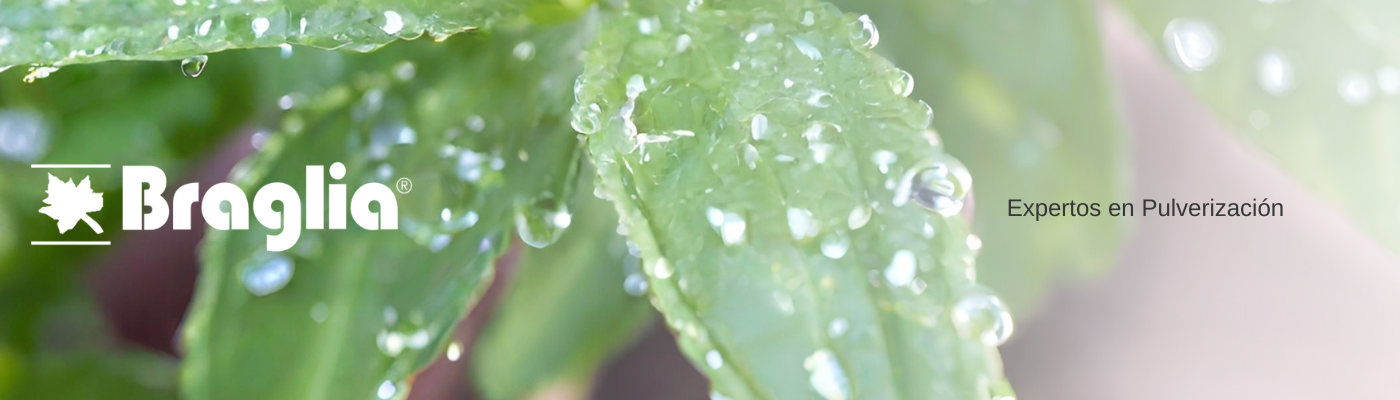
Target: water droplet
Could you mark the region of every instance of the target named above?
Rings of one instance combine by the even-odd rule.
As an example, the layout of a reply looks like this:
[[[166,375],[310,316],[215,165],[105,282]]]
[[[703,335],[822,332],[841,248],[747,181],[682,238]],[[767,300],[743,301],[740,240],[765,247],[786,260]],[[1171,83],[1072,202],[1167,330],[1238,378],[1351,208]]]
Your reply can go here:
[[[1000,299],[987,293],[975,292],[965,296],[955,304],[951,316],[956,329],[965,336],[975,338],[985,345],[993,347],[998,346],[1006,341],[1013,332],[1013,324],[1010,313]]]
[[[323,323],[329,318],[329,308],[327,304],[323,302],[317,302],[309,311],[311,319],[317,323]]]
[[[208,55],[198,55],[185,58],[181,63],[181,69],[183,74],[188,77],[197,77],[202,73],[206,66],[208,61]]]
[[[457,156],[457,162],[455,171],[458,178],[466,182],[473,183],[478,182],[485,171],[483,164],[484,158],[482,154],[473,151],[469,149],[463,149]]]
[[[751,135],[754,140],[761,140],[766,133],[768,128],[768,120],[766,116],[760,113],[754,116],[751,121]]]
[[[872,160],[876,165],[881,173],[882,174],[888,173],[892,164],[896,162],[898,158],[896,154],[887,150],[876,150],[872,156]]]
[[[758,159],[760,155],[756,147],[751,144],[745,144],[743,157],[749,169],[752,170],[756,169]]]
[[[292,260],[282,254],[262,252],[245,261],[241,268],[241,278],[246,289],[255,296],[265,296],[279,291],[288,284],[294,272],[294,264]]]
[[[293,55],[294,50],[291,44],[284,43],[279,45],[281,58],[286,59],[290,59]]]
[[[832,97],[830,93],[819,89],[813,89],[805,102],[811,106],[821,108],[826,108],[830,106],[832,102]]]
[[[817,235],[819,228],[818,224],[809,210],[798,208],[788,208],[787,213],[789,229],[794,240],[800,241]]]
[[[853,208],[848,217],[848,227],[853,230],[863,227],[870,219],[873,213],[873,211],[868,205],[860,204]]]
[[[179,26],[172,25],[167,28],[167,37],[170,41],[174,41],[178,39],[179,35]]]
[[[802,54],[812,60],[817,61],[822,60],[823,56],[820,50],[804,39],[797,37],[793,37],[792,40],[794,44],[801,53]]]
[[[977,251],[981,249],[983,245],[983,243],[979,236],[974,234],[969,234],[966,239],[966,244],[970,250]]]
[[[908,121],[911,126],[917,129],[924,129],[930,126],[934,117],[934,113],[931,106],[927,102],[920,100],[916,103],[920,112],[909,113]]]
[[[1295,75],[1293,64],[1285,54],[1276,50],[1271,50],[1264,53],[1260,58],[1257,64],[1259,84],[1269,93],[1277,96],[1285,94],[1293,88],[1295,80]]]
[[[831,321],[828,327],[828,335],[832,338],[838,338],[844,335],[848,328],[848,323],[846,319],[838,317]]]
[[[556,200],[551,196],[542,196],[533,200],[517,204],[515,218],[518,235],[522,241],[533,247],[543,248],[557,241],[562,232],[571,224],[572,216],[566,204]]]
[[[1180,67],[1189,71],[1199,71],[1213,64],[1219,56],[1221,48],[1216,32],[1213,27],[1205,21],[1193,18],[1178,18],[1169,22],[1164,33],[1164,41],[1173,61]]]
[[[687,34],[681,34],[677,39],[675,47],[677,53],[683,52],[688,49],[692,42],[692,38]]]
[[[396,394],[397,390],[396,386],[391,382],[386,380],[379,386],[376,393],[379,399],[383,400],[387,400],[391,398]]]
[[[971,179],[966,170],[959,166],[951,167],[941,163],[937,163],[930,167],[922,170],[912,170],[908,173],[898,189],[892,203],[896,206],[901,206],[911,199],[922,206],[946,217],[950,217],[957,214],[961,211],[964,199],[971,186]]]
[[[901,96],[906,97],[910,95],[914,87],[914,80],[912,76],[909,72],[900,69],[898,72],[890,82],[891,88],[893,92]]]
[[[853,24],[854,29],[851,38],[853,44],[864,48],[872,49],[878,45],[880,37],[879,33],[872,20],[868,15],[860,15]]]
[[[720,353],[716,350],[711,349],[707,352],[705,356],[706,363],[711,369],[718,370],[723,366],[724,362],[722,357]]]
[[[668,260],[664,258],[659,258],[648,265],[651,274],[658,279],[669,279],[674,273],[674,269]]]
[[[532,59],[535,53],[535,45],[529,41],[524,41],[517,44],[513,49],[512,53],[518,60],[527,61]]]
[[[1338,86],[1338,91],[1343,100],[1354,106],[1362,106],[1368,104],[1374,95],[1374,87],[1369,77],[1365,74],[1353,71],[1345,74],[1339,79]]]
[[[846,400],[850,395],[849,382],[840,364],[832,352],[826,349],[819,349],[804,360],[803,366],[809,373],[809,382],[814,390],[826,400]]]
[[[820,245],[821,251],[826,257],[833,259],[841,259],[846,254],[849,247],[849,240],[843,233],[835,232],[825,237]]]
[[[446,350],[446,355],[447,359],[451,362],[455,362],[459,360],[462,354],[463,350],[463,346],[460,342],[454,341],[449,344]]]
[[[46,124],[40,114],[26,109],[7,109],[0,111],[0,156],[23,163],[31,163],[40,159],[47,152],[49,144],[49,132]]]
[[[270,22],[267,18],[263,17],[259,17],[254,19],[251,23],[251,27],[255,35],[255,38],[261,38],[266,32],[270,26]]]
[[[385,21],[381,28],[386,34],[393,35],[398,33],[404,26],[402,18],[396,11],[385,11],[383,14]]]
[[[706,209],[706,215],[707,219],[720,235],[726,245],[736,245],[744,242],[744,236],[746,228],[746,222],[742,216],[736,213],[727,211],[723,211],[713,207]]]
[[[647,87],[645,83],[645,79],[639,75],[632,75],[629,79],[626,85],[626,94],[629,99],[634,99],[647,90]]]
[[[640,297],[645,295],[648,289],[649,285],[645,277],[640,274],[633,273],[626,276],[623,283],[624,291],[629,295],[635,297]]]
[[[649,18],[642,18],[638,20],[638,29],[641,34],[646,35],[650,35],[656,32],[659,28],[660,23],[659,18],[655,17]]]
[[[900,250],[895,252],[891,262],[884,270],[884,276],[889,283],[894,286],[905,286],[911,283],[914,279],[917,267],[917,260],[913,252],[908,250]]]

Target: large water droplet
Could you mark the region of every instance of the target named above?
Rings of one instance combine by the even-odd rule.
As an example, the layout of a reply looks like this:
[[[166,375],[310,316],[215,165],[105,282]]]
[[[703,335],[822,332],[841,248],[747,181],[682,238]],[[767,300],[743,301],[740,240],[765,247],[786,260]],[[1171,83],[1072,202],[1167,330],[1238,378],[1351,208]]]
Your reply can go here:
[[[742,216],[736,213],[727,211],[723,211],[713,207],[709,207],[706,212],[707,219],[710,223],[720,235],[726,245],[734,245],[743,243],[745,239],[746,222]]]
[[[754,140],[762,140],[768,129],[768,120],[765,115],[760,113],[754,116],[751,121],[751,135]]]
[[[571,125],[575,131],[586,135],[596,133],[601,123],[601,109],[596,103],[592,103],[587,106],[579,105],[574,105],[575,109],[572,116]]]
[[[1164,33],[1164,41],[1173,61],[1180,67],[1189,71],[1199,71],[1213,64],[1218,58],[1221,51],[1221,46],[1215,30],[1208,22],[1194,18],[1178,18],[1169,22]]]
[[[892,91],[895,93],[905,97],[909,96],[912,92],[914,87],[914,80],[911,74],[903,70],[898,70],[898,73],[891,79],[890,83]]]
[[[1353,106],[1362,106],[1368,104],[1371,100],[1375,91],[1374,86],[1369,77],[1365,74],[1353,71],[1345,74],[1339,79],[1337,88],[1340,95],[1344,101]]]
[[[872,49],[878,45],[880,37],[879,33],[872,20],[868,15],[860,15],[852,25],[853,29],[851,40],[854,45],[867,48]]]
[[[946,217],[950,217],[959,213],[963,206],[963,201],[971,186],[971,179],[966,170],[959,166],[951,166],[941,163],[936,163],[932,166],[922,170],[911,170],[899,187],[896,191],[896,195],[892,202],[896,206],[901,206],[911,199],[922,206]]]
[[[821,252],[827,257],[833,259],[841,259],[846,254],[849,247],[849,238],[845,235],[839,232],[834,232],[823,239],[820,246]]]
[[[255,296],[265,296],[277,292],[288,284],[294,273],[294,264],[291,259],[281,254],[262,252],[245,261],[240,269],[241,273],[241,279],[246,289]]]
[[[1263,54],[1260,58],[1257,65],[1259,82],[1266,92],[1277,96],[1285,94],[1293,88],[1295,80],[1295,73],[1292,62],[1283,52],[1275,50],[1271,50]]]
[[[0,110],[0,156],[23,163],[32,163],[40,159],[47,152],[49,143],[49,132],[44,120],[38,113],[25,109]]]
[[[803,366],[809,373],[809,382],[813,389],[826,400],[844,400],[850,397],[849,381],[837,359],[831,351],[826,349],[819,349],[804,360]]]
[[[635,297],[640,297],[645,295],[649,285],[645,277],[640,274],[633,273],[626,276],[623,283],[624,291],[629,295]]]
[[[450,343],[446,350],[446,356],[449,361],[454,362],[459,360],[463,352],[463,346],[460,342],[454,341]]]
[[[952,311],[951,317],[956,328],[962,335],[975,338],[985,345],[995,347],[1005,342],[1013,332],[1013,324],[1010,313],[1000,299],[993,295],[979,292],[975,292],[965,296],[956,303]]]
[[[206,66],[208,61],[208,55],[198,55],[185,58],[181,63],[181,69],[183,74],[188,77],[197,77],[202,73]]]
[[[515,215],[516,229],[521,240],[532,247],[543,248],[557,241],[562,232],[571,224],[572,216],[566,204],[556,200],[551,196],[541,196],[533,200],[517,204]]]
[[[900,250],[895,252],[890,263],[884,270],[884,276],[889,283],[894,286],[907,286],[914,280],[917,267],[917,260],[915,255],[912,251],[906,250]]]
[[[404,26],[403,20],[401,15],[394,11],[385,11],[383,14],[384,18],[384,22],[381,28],[386,34],[393,35],[398,33]]]
[[[712,369],[717,370],[721,368],[724,363],[722,355],[716,350],[711,349],[705,354],[706,365]]]
[[[376,394],[379,399],[383,400],[387,400],[393,397],[397,392],[397,387],[391,382],[386,380],[381,383],[377,390]]]
[[[789,208],[787,211],[788,223],[791,234],[794,239],[799,241],[816,236],[820,229],[812,214],[809,210],[798,208]]]

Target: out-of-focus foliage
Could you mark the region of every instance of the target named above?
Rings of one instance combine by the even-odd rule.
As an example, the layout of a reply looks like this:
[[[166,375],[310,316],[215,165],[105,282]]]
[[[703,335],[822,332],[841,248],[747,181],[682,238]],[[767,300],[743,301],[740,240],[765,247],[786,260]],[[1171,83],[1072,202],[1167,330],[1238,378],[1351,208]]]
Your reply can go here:
[[[1010,395],[995,347],[1011,329],[1004,307],[972,281],[974,250],[959,212],[971,183],[962,165],[944,152],[927,130],[932,114],[926,104],[906,98],[912,83],[907,74],[872,52],[880,36],[868,18],[843,13],[823,1],[693,1],[638,1],[606,18],[598,41],[586,52],[586,69],[577,89],[576,124],[585,134],[606,196],[614,201],[630,238],[640,249],[653,300],[675,332],[683,353],[712,380],[715,399],[985,399]]]
[[[84,399],[149,400],[176,399],[177,362],[171,357],[121,347],[106,336],[105,326],[90,306],[90,300],[76,294],[64,296],[44,310],[36,329],[43,334],[29,360],[20,361],[0,344],[0,399]]]
[[[1400,51],[1400,6],[1386,1],[1157,1],[1122,1],[1164,51],[1164,56],[1183,71],[1182,79],[1238,133],[1273,154],[1286,169],[1321,197],[1344,208],[1354,220],[1394,251],[1400,250],[1400,135]]]
[[[652,310],[645,300],[646,282],[641,273],[639,260],[629,253],[624,238],[616,234],[617,217],[610,204],[588,195],[575,196],[573,217],[569,229],[556,244],[544,249],[527,248],[521,256],[507,291],[473,350],[474,379],[487,399],[508,400],[527,398],[535,391],[561,387],[585,396],[598,367],[633,338],[651,320]],[[591,193],[592,186],[583,184],[577,193]],[[591,182],[591,175],[580,182]]]
[[[374,181],[393,188],[400,177],[415,182],[413,191],[397,195],[399,231],[371,232],[352,225],[346,230],[303,231],[298,246],[285,253],[267,253],[265,235],[275,232],[259,226],[243,231],[210,231],[202,255],[204,266],[184,336],[188,345],[182,376],[182,391],[188,399],[251,398],[284,399],[406,398],[412,375],[442,354],[454,327],[493,276],[492,264],[508,243],[512,220],[522,226],[522,236],[541,238],[554,234],[527,222],[552,220],[569,194],[579,151],[566,119],[571,78],[578,74],[577,48],[586,38],[575,24],[552,28],[499,26],[489,38],[462,37],[440,44],[420,40],[349,60],[356,72],[351,80],[290,109],[278,133],[268,138],[262,151],[236,168],[232,177],[247,194],[272,181],[303,188],[308,165],[345,164],[344,179],[325,178],[326,183],[346,183],[351,189]]]
[[[34,65],[35,78],[49,74],[45,67],[113,60],[168,60],[192,57],[234,48],[269,47],[290,44],[369,51],[400,38],[413,39],[426,33],[439,41],[454,33],[472,30],[515,18],[537,6],[535,13],[566,14],[586,6],[589,1],[560,1],[469,0],[446,4],[429,0],[328,2],[311,0],[259,0],[237,1],[201,0],[10,0],[0,12],[0,67]]]
[[[1123,125],[1118,117],[1100,47],[1092,2],[1073,0],[1031,1],[904,0],[860,1],[837,1],[849,11],[867,13],[887,32],[877,49],[918,79],[912,96],[930,102],[937,116],[932,123],[944,139],[949,152],[963,160],[977,181],[975,231],[986,243],[979,258],[978,281],[996,289],[1014,310],[1030,309],[1054,277],[1064,271],[1086,274],[1101,272],[1113,264],[1128,220],[1108,217],[1035,219],[1008,216],[1008,199],[1042,202],[1097,202],[1105,205],[1126,199],[1128,166]]]

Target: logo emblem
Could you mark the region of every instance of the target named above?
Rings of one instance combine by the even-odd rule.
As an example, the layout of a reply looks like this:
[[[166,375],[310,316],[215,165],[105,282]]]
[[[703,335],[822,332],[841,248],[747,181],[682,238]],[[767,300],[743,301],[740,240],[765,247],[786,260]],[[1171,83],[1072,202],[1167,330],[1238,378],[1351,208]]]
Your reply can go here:
[[[90,184],[89,177],[85,176],[76,186],[71,178],[66,182],[60,180],[52,174],[49,174],[48,188],[46,192],[48,196],[42,201],[49,206],[42,207],[38,211],[56,220],[60,233],[65,233],[74,228],[79,221],[85,222],[95,232],[100,234],[104,232],[99,224],[90,217],[89,213],[100,211],[103,207],[102,193],[94,193]]]

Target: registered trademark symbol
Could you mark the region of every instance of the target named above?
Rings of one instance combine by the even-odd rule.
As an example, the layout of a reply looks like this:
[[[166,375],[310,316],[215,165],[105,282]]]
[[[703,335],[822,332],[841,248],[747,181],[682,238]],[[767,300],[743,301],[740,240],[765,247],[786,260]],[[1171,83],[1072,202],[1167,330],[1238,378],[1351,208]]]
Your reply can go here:
[[[409,193],[412,189],[413,184],[407,177],[398,179],[396,186],[399,193],[405,194]]]

